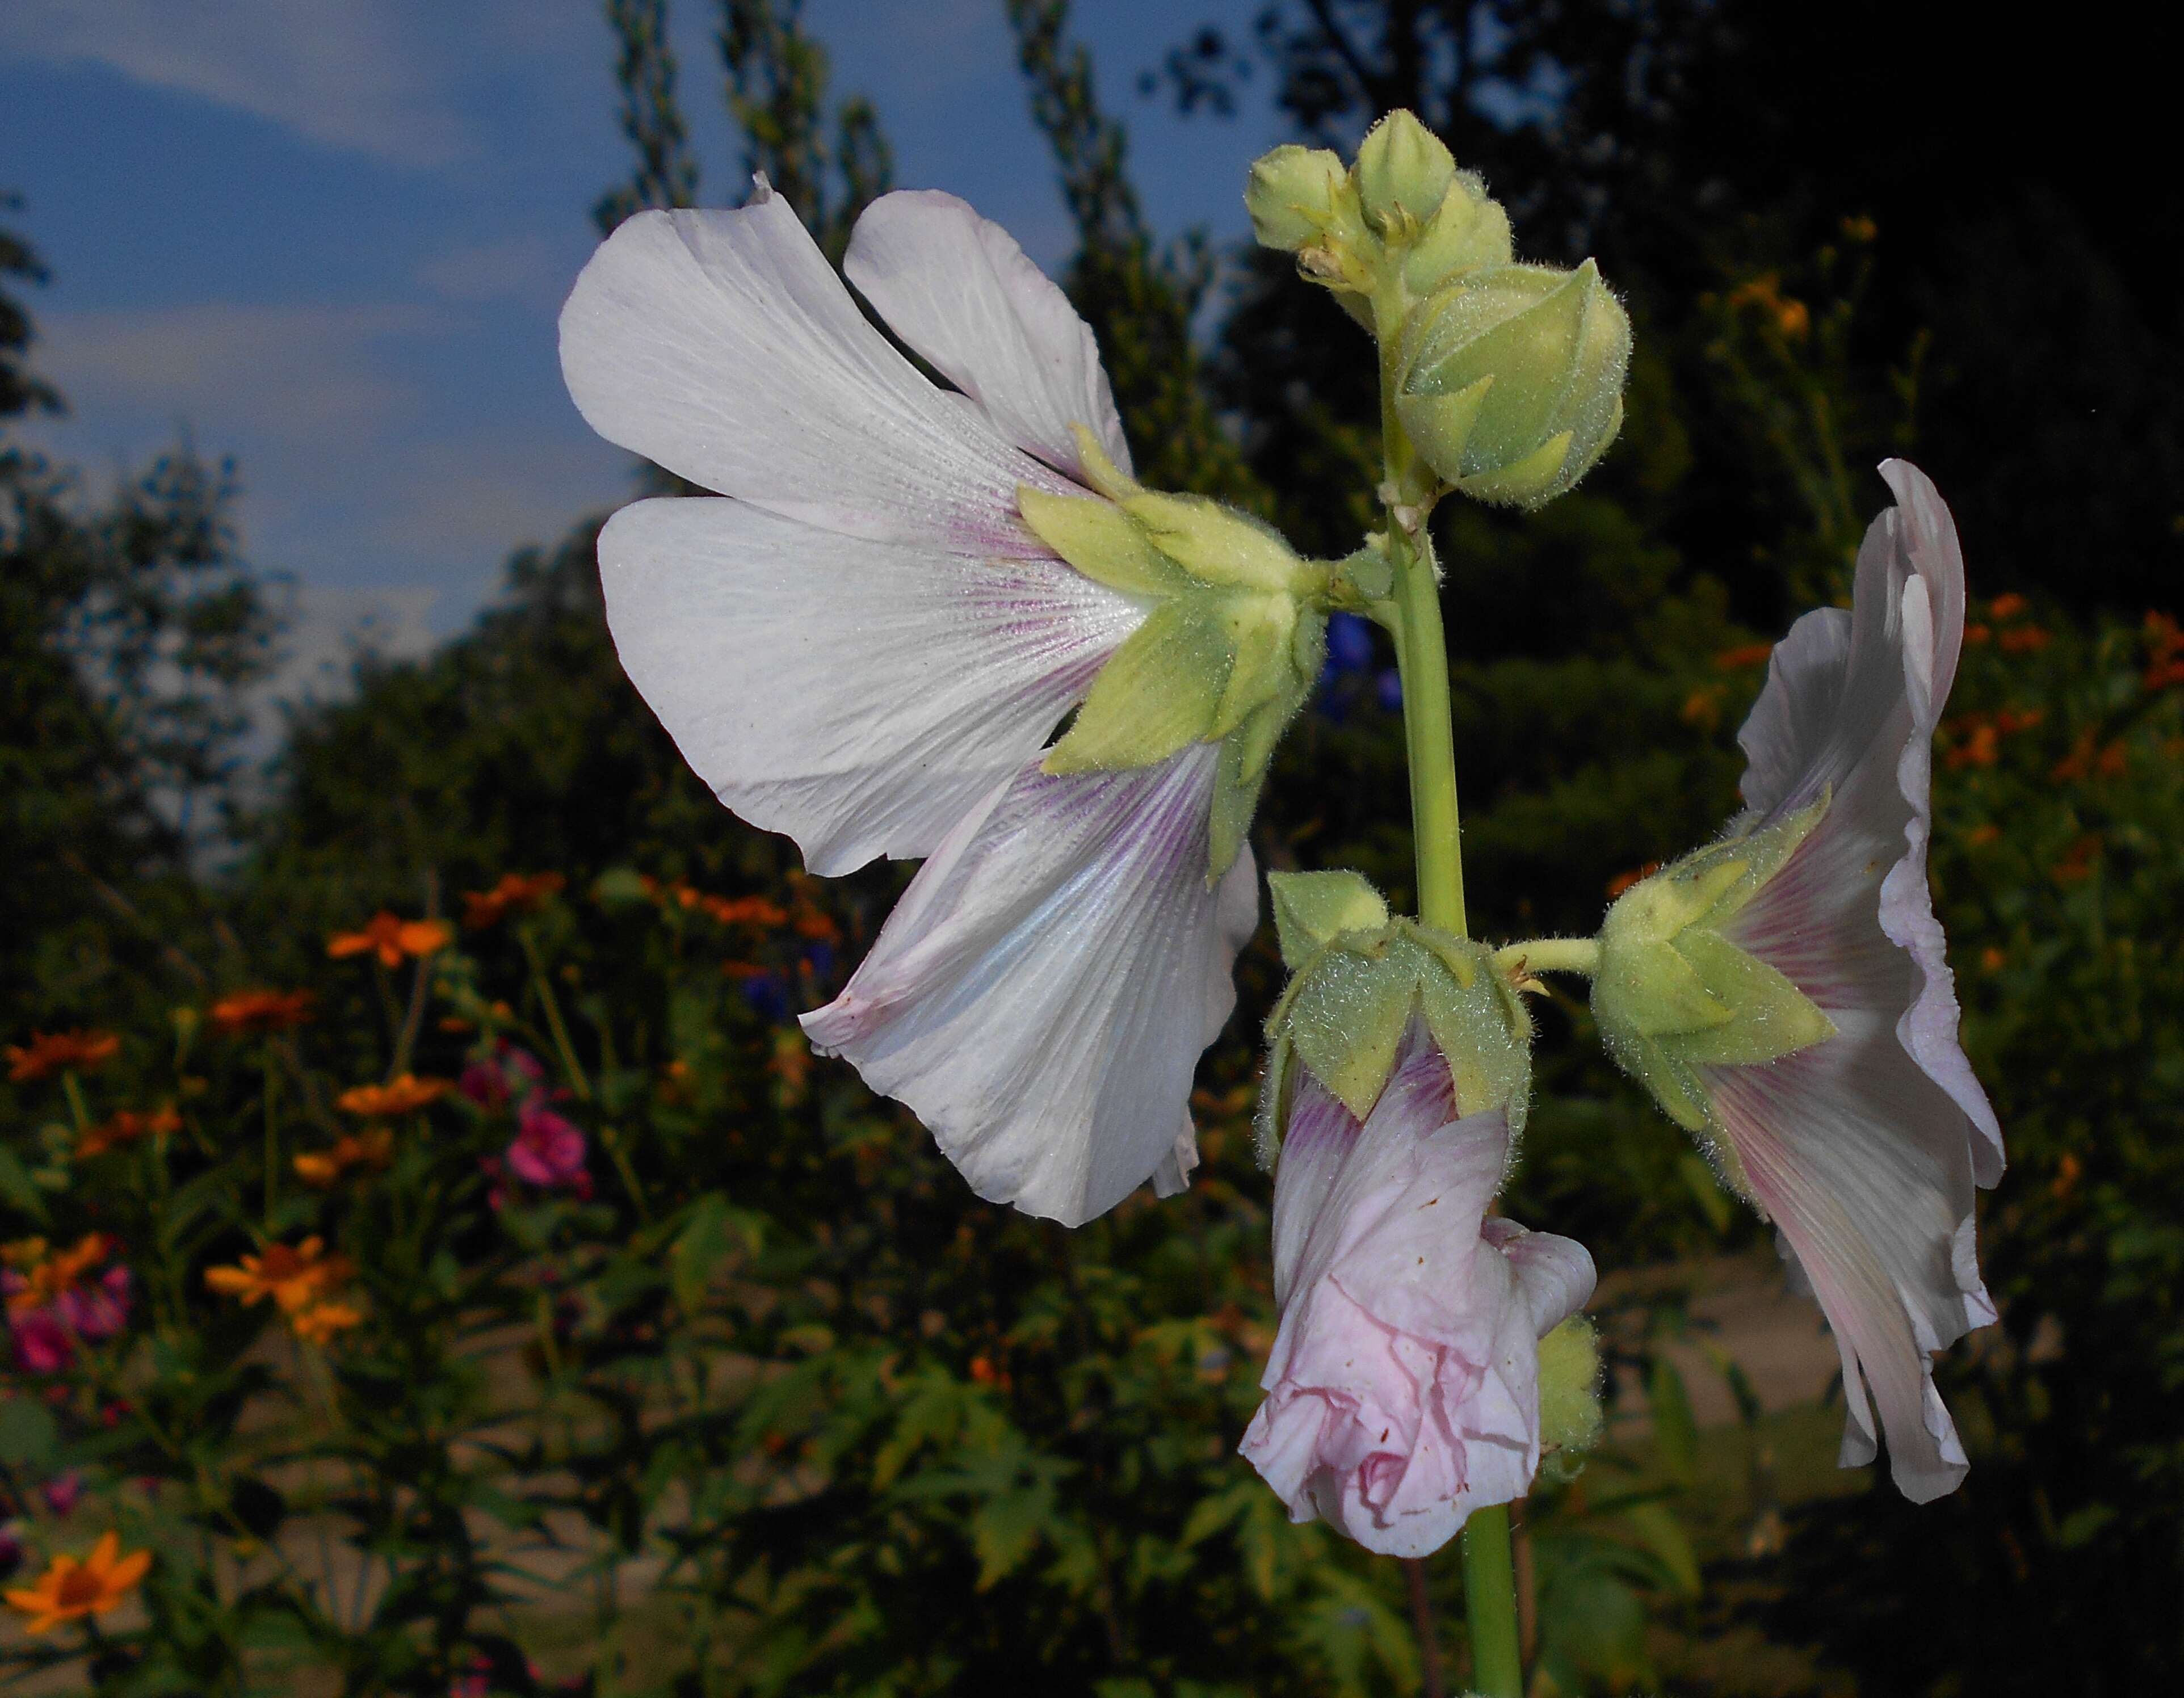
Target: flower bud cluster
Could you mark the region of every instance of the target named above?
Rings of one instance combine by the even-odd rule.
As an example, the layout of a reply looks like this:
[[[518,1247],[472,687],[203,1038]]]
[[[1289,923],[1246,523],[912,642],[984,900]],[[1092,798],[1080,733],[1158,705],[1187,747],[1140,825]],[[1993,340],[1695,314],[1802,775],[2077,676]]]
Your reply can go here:
[[[1373,127],[1348,170],[1334,153],[1286,145],[1255,164],[1245,197],[1260,242],[1296,253],[1302,275],[1324,287],[1394,354],[1397,416],[1418,456],[1444,485],[1490,503],[1535,507],[1568,490],[1598,459],[1619,430],[1630,340],[1628,317],[1590,260],[1574,272],[1514,262],[1508,217],[1475,175],[1458,170],[1446,147],[1409,112],[1396,111]]]

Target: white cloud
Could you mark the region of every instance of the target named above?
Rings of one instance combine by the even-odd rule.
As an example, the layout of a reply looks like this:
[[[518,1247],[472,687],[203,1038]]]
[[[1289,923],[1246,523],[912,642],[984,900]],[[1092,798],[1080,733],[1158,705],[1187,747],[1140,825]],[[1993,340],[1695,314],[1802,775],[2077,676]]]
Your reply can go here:
[[[188,94],[270,120],[323,145],[413,167],[437,168],[472,156],[476,144],[448,87],[444,12],[393,6],[383,0],[8,0],[0,8],[0,54],[58,64],[97,63],[140,83]]]
[[[214,303],[154,309],[51,313],[42,319],[39,365],[83,419],[159,417],[217,426],[247,418],[253,429],[292,437],[333,437],[387,418],[417,402],[412,386],[391,374],[378,352],[387,339],[444,334],[449,321],[431,308],[395,303],[265,306]]]
[[[446,299],[466,303],[513,299],[527,301],[556,309],[571,280],[563,253],[542,233],[531,233],[452,248],[419,266],[417,279]]]

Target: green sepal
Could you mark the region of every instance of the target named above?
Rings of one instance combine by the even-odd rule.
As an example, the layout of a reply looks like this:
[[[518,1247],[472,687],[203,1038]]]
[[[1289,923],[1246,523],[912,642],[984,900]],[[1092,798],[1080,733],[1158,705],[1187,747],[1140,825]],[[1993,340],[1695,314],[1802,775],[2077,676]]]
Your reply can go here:
[[[1102,666],[1068,731],[1047,754],[1041,770],[1050,774],[1134,769],[1152,765],[1209,736],[1232,669],[1234,659],[1223,624],[1199,598],[1168,600],[1157,607]]]
[[[1142,492],[1122,503],[1126,512],[1145,527],[1153,545],[1201,582],[1218,587],[1295,593],[1304,577],[1303,564],[1280,534],[1256,519],[1206,497]]]
[[[1540,447],[1513,465],[1457,480],[1455,487],[1463,493],[1489,504],[1528,507],[1540,505],[1550,493],[1559,493],[1560,478],[1574,440],[1573,432],[1566,430],[1549,438]]]
[[[1073,444],[1077,449],[1084,482],[1099,493],[1118,504],[1143,493],[1143,486],[1115,465],[1099,441],[1086,426],[1073,422],[1068,427]]]
[[[1827,795],[1764,830],[1724,840],[1632,886],[1611,908],[1599,935],[1600,959],[1592,993],[1593,1011],[1611,1052],[1678,1124],[1707,1139],[1729,1184],[1749,1196],[1749,1183],[1725,1140],[1699,1069],[1708,1066],[1759,1066],[1828,1039],[1837,1032],[1833,1022],[1783,974],[1732,942],[1720,931],[1789,860],[1824,816],[1830,799]]]
[[[1190,590],[1193,583],[1181,568],[1155,548],[1141,526],[1113,502],[1103,498],[1055,495],[1020,485],[1017,493],[1018,509],[1031,531],[1079,573],[1106,587],[1130,595],[1169,598]]]
[[[1298,604],[1287,594],[1244,594],[1224,596],[1215,604],[1228,639],[1233,670],[1218,705],[1210,736],[1218,738],[1237,730],[1256,709],[1284,694],[1291,682],[1295,663],[1291,647],[1298,621]]]
[[[1362,875],[1345,870],[1292,873],[1272,872],[1267,878],[1283,962],[1294,972],[1301,970],[1319,950],[1346,932],[1377,932],[1387,927],[1391,916],[1384,898]]]
[[[1495,375],[1489,372],[1452,393],[1399,393],[1396,399],[1396,414],[1407,436],[1433,465],[1446,466],[1461,465],[1482,407],[1495,382]]]
[[[1219,749],[1209,817],[1208,888],[1218,882],[1243,849],[1265,780],[1265,769],[1248,776],[1242,770],[1241,736],[1233,736],[1223,741]]]
[[[1391,933],[1376,938],[1346,938],[1322,951],[1302,974],[1288,1008],[1284,1031],[1300,1061],[1361,1122],[1368,1115],[1387,1081],[1417,999],[1416,952]]]

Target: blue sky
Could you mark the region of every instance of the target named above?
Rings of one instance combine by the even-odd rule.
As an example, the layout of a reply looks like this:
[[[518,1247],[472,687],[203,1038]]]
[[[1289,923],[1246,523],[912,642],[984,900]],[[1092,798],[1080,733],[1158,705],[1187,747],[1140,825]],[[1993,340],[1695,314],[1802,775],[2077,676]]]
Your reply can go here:
[[[588,209],[627,168],[615,122],[608,33],[593,0],[9,0],[0,7],[0,186],[25,198],[17,220],[53,274],[28,300],[42,334],[33,364],[70,397],[71,415],[35,433],[97,487],[188,432],[201,451],[237,459],[246,551],[261,565],[292,572],[304,589],[308,648],[370,611],[398,649],[459,627],[495,589],[507,552],[627,496],[627,461],[584,429],[559,385],[552,331],[560,298],[595,241]],[[874,97],[905,186],[949,188],[1006,224],[1050,270],[1067,258],[1070,235],[1044,142],[1031,125],[999,0],[807,0],[806,21],[834,54],[836,89]],[[1131,124],[1134,166],[1157,229],[1203,225],[1223,241],[1248,233],[1239,195],[1249,159],[1279,136],[1262,71],[1235,120],[1180,120],[1135,81],[1201,20],[1245,33],[1262,0],[1079,0],[1078,28],[1096,56],[1106,103]],[[678,0],[674,28],[708,204],[740,200],[739,152],[721,109],[710,0]]]

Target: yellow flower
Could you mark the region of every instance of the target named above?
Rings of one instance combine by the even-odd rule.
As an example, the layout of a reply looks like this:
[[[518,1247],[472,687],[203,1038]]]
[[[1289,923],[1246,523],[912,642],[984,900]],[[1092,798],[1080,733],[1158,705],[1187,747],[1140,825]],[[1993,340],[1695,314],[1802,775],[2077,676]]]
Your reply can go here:
[[[120,1038],[114,1033],[79,1030],[50,1034],[34,1033],[27,1046],[8,1045],[5,1049],[10,1082],[20,1083],[35,1081],[66,1069],[91,1071],[118,1054]]]
[[[260,1255],[242,1255],[239,1266],[208,1268],[204,1278],[210,1289],[239,1298],[248,1306],[270,1295],[284,1312],[292,1316],[318,1300],[324,1292],[346,1280],[353,1269],[345,1257],[324,1255],[323,1239],[315,1234],[293,1248],[279,1243],[269,1244]]]
[[[118,1535],[110,1531],[101,1537],[86,1559],[81,1560],[65,1554],[56,1556],[44,1573],[29,1588],[7,1590],[5,1603],[30,1618],[25,1624],[28,1634],[42,1634],[64,1622],[105,1612],[117,1607],[138,1584],[151,1564],[152,1552],[142,1550],[121,1556]]]
[[[327,955],[337,959],[374,951],[383,966],[390,969],[398,966],[404,956],[424,958],[446,947],[452,939],[452,929],[443,921],[434,920],[403,921],[388,910],[382,910],[359,932],[336,935],[328,941]]]
[[[410,1112],[426,1106],[453,1088],[451,1081],[421,1077],[405,1072],[384,1086],[366,1084],[345,1091],[336,1101],[344,1111],[376,1119]]]

